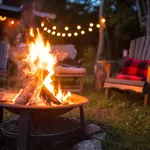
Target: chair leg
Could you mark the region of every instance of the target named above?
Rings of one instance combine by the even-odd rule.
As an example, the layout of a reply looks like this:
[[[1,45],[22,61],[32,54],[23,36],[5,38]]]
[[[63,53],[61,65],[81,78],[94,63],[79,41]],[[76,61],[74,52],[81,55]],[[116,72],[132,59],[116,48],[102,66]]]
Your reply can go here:
[[[80,94],[82,94],[83,90],[83,77],[80,77]]]
[[[148,99],[148,94],[144,94],[144,107],[147,107]]]
[[[109,88],[105,88],[105,96],[108,100],[110,97],[110,89]]]

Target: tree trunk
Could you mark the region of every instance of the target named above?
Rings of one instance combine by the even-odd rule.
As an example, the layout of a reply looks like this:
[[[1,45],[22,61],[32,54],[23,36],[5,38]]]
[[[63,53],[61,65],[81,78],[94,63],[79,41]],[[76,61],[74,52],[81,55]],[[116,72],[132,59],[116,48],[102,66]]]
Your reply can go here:
[[[104,27],[101,23],[101,20],[103,16],[103,12],[104,0],[101,0],[101,2],[99,8],[99,22],[100,26],[99,31],[99,40],[97,52],[96,59],[96,61],[100,59],[100,55],[101,56],[104,49]]]
[[[146,35],[149,36],[150,36],[150,1],[148,0],[147,1],[147,17],[146,30]]]

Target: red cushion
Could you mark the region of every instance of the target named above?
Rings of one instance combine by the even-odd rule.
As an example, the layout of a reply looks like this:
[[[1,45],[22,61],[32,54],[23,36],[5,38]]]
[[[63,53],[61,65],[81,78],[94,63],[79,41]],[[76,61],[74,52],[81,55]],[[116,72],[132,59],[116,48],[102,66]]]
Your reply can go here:
[[[126,79],[131,80],[142,81],[144,79],[142,77],[129,75],[120,74],[116,76],[116,78],[121,79]]]
[[[127,58],[125,62],[125,64],[123,68],[122,69],[121,74],[126,75],[137,76],[141,77],[145,79],[147,78],[147,65],[150,65],[150,60],[146,61],[148,60],[138,60],[130,58]]]

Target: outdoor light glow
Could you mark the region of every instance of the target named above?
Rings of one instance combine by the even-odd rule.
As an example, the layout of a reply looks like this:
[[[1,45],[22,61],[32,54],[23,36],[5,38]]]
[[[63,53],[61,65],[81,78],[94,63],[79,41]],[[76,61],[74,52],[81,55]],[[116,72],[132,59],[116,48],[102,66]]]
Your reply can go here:
[[[54,31],[53,30],[52,35],[55,35],[57,33]]]
[[[100,28],[100,25],[98,24],[95,26],[98,28]]]
[[[52,31],[49,29],[46,31],[49,33]]]
[[[91,26],[89,27],[93,27],[94,26],[93,23],[88,24]]]
[[[105,23],[106,20],[103,18],[101,20],[102,23]]]
[[[44,27],[44,23],[42,21],[41,26],[42,27]]]
[[[53,26],[52,29],[55,30],[56,30],[56,26]]]
[[[75,31],[74,36],[78,36],[78,33],[76,32]]]
[[[44,31],[47,31],[47,27],[44,27]]]
[[[68,33],[68,37],[71,37],[73,35],[70,33]]]
[[[57,36],[60,36],[61,35],[59,31],[57,34]]]
[[[69,30],[69,27],[66,26],[65,29],[66,31]]]
[[[64,33],[62,33],[62,36],[65,37],[67,35]]]
[[[92,28],[87,29],[90,31],[88,32],[92,32]]]
[[[0,21],[4,21],[8,18],[6,16],[4,17],[0,16]]]
[[[77,29],[79,29],[80,31],[81,27],[80,24],[79,26],[78,24]]]
[[[85,30],[84,32],[82,29],[81,34],[85,34]]]
[[[14,24],[14,21],[12,19],[11,24]]]

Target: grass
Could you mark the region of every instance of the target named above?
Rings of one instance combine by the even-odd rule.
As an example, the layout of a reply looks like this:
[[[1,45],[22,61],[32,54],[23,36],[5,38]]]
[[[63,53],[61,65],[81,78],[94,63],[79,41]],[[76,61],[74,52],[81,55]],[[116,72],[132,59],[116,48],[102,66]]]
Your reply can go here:
[[[98,123],[103,127],[105,132],[106,132],[106,138],[102,143],[102,145],[104,150],[146,150],[150,149],[150,107],[144,108],[143,105],[143,97],[141,94],[129,91],[123,92],[124,91],[114,90],[113,89],[111,97],[109,101],[105,98],[104,93],[104,89],[96,90],[93,86],[93,77],[94,76],[90,75],[85,78],[84,85],[84,91],[83,95],[87,97],[89,100],[88,104],[85,107],[85,116],[87,121],[93,121]],[[74,115],[78,117],[78,112],[79,111],[75,110],[69,113],[69,115]]]
[[[83,96],[88,97],[89,101],[87,105],[85,105],[85,115],[86,121],[92,121],[98,123],[103,128],[106,133],[106,137],[104,141],[102,142],[103,150],[149,150],[150,148],[150,105],[146,108],[143,107],[143,97],[141,94],[129,91],[127,91],[113,90],[112,93],[111,97],[109,101],[105,99],[104,93],[104,89],[96,90],[93,86],[93,75],[89,73],[84,79],[84,89]],[[79,113],[78,109],[75,109],[66,114],[66,115],[79,117]],[[11,114],[6,111],[5,114],[5,118],[8,118],[12,116]],[[88,68],[91,69],[92,65],[88,62]]]

